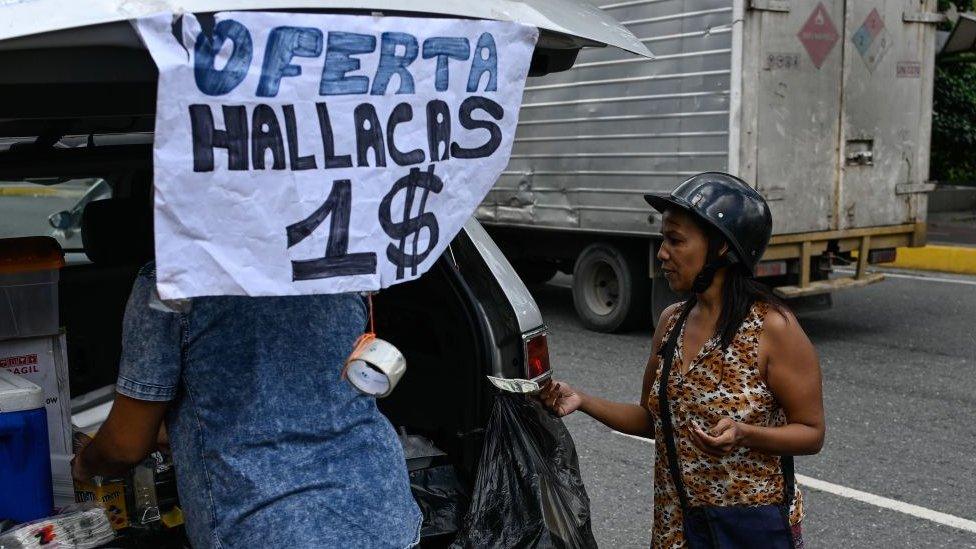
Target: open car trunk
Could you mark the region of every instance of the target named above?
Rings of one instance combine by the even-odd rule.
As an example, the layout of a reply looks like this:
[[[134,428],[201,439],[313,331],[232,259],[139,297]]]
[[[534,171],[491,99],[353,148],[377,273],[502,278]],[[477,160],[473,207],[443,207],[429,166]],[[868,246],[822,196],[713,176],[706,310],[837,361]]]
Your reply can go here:
[[[510,377],[525,377],[517,366],[521,363],[521,337],[509,337],[502,347],[488,338],[493,333],[521,334],[512,312],[496,306],[488,313],[478,301],[478,294],[501,291],[485,285],[496,284],[485,266],[475,260],[478,254],[468,236],[462,232],[429,272],[417,280],[392,287],[375,296],[376,332],[402,351],[410,368],[394,392],[378,404],[399,432],[425,437],[447,455],[438,461],[453,464],[463,484],[469,485],[474,479],[491,402],[491,390],[484,376],[495,373],[495,357],[505,355]],[[61,268],[59,284],[60,318],[66,336],[72,398],[88,394],[116,381],[121,350],[122,321],[128,296],[140,266],[152,256],[151,213],[146,191],[132,186],[136,179],[148,184],[147,177],[120,179],[119,188],[128,187],[128,197],[116,197],[93,203],[83,219],[91,225],[83,228],[85,247],[92,261],[76,260]],[[119,208],[132,208],[126,215]],[[458,256],[467,263],[456,264]]]
[[[414,445],[404,444],[412,479],[418,483],[451,480],[460,486],[458,504],[464,506],[475,479],[494,392],[484,375],[526,378],[522,328],[505,290],[487,263],[468,229],[462,230],[432,268],[419,279],[391,287],[375,295],[376,332],[403,352],[410,367],[392,395],[379,401],[379,407],[401,434],[401,439],[422,437],[421,454],[417,456]],[[122,145],[122,136],[100,137],[117,145],[68,147],[63,140],[55,147],[29,142],[0,151],[0,181],[17,181],[37,188],[40,194],[58,192],[61,187],[79,184],[100,192],[99,199],[80,207],[79,225],[73,238],[61,238],[69,262],[58,272],[59,316],[66,337],[71,396],[79,410],[110,401],[118,373],[124,311],[138,269],[153,257],[150,149],[146,143]],[[45,227],[46,216],[57,212],[41,207],[34,225]]]

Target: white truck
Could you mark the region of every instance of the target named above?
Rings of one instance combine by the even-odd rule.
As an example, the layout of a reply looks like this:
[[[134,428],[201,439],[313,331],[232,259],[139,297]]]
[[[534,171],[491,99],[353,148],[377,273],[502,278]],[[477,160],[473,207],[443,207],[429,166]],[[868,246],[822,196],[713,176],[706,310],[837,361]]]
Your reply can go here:
[[[508,168],[476,213],[527,281],[549,280],[559,270],[573,274],[573,299],[580,318],[591,330],[623,330],[656,315],[674,299],[655,266],[661,221],[640,196],[650,191],[669,191],[689,175],[708,170],[728,171],[755,185],[771,204],[774,222],[773,239],[757,273],[797,307],[830,307],[832,291],[878,282],[883,275],[867,273],[867,263],[892,261],[897,247],[924,245],[929,165],[929,150],[936,25],[942,19],[933,0],[898,2],[887,0],[602,0],[600,7],[623,23],[654,52],[654,59],[632,58],[610,48],[584,51],[573,68],[541,83],[530,78],[526,88],[515,146]],[[835,264],[854,263],[852,276],[828,276]]]

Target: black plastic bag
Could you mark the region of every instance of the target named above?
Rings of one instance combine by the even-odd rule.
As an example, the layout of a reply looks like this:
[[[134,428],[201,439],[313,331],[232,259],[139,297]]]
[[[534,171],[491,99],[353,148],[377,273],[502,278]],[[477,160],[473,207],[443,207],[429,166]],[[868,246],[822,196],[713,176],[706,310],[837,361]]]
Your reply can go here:
[[[591,528],[589,499],[581,478],[575,445],[563,422],[546,411],[537,400],[520,395],[498,394],[489,422],[471,504],[461,530],[452,547],[457,548],[588,548],[597,546]]]
[[[454,533],[459,530],[464,510],[468,507],[468,495],[457,477],[454,467],[449,464],[409,472],[412,493],[423,515],[421,534],[423,538]]]

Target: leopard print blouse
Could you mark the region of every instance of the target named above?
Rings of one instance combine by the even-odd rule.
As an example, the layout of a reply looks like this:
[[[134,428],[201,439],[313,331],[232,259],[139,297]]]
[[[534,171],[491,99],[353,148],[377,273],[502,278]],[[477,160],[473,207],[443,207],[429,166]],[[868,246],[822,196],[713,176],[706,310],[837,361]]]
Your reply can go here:
[[[764,381],[758,368],[758,345],[769,304],[755,303],[727,349],[722,353],[718,335],[706,342],[687,373],[682,375],[678,366],[683,363],[683,326],[675,352],[668,390],[683,480],[691,505],[762,505],[782,502],[784,487],[779,457],[740,447],[724,457],[715,457],[699,451],[690,441],[690,430],[694,423],[710,428],[725,417],[752,425],[775,426],[786,424],[785,413]],[[646,406],[654,417],[656,448],[654,475],[654,516],[652,538],[652,548],[686,547],[682,527],[682,513],[676,490],[668,471],[666,452],[659,413],[658,392],[661,369],[659,364]],[[803,515],[802,495],[797,488],[790,510],[790,524],[799,524]],[[663,341],[667,341],[676,323],[681,307],[669,320]]]

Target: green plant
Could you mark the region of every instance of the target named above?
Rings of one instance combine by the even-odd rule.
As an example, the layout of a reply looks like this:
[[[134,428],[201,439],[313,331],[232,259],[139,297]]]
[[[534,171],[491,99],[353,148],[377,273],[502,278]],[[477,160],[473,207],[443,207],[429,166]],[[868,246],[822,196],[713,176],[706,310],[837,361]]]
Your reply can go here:
[[[976,184],[976,66],[974,57],[957,57],[949,59],[939,59],[936,66],[933,99],[933,116],[931,154],[931,178],[944,182]],[[947,11],[952,3],[957,11],[971,11],[976,9],[976,0],[961,0],[955,1],[939,0],[939,11]]]
[[[939,0],[938,5],[939,12],[944,12],[950,9],[953,4],[958,11],[972,11],[976,5],[976,1],[972,0],[957,0],[953,1],[947,0]]]

